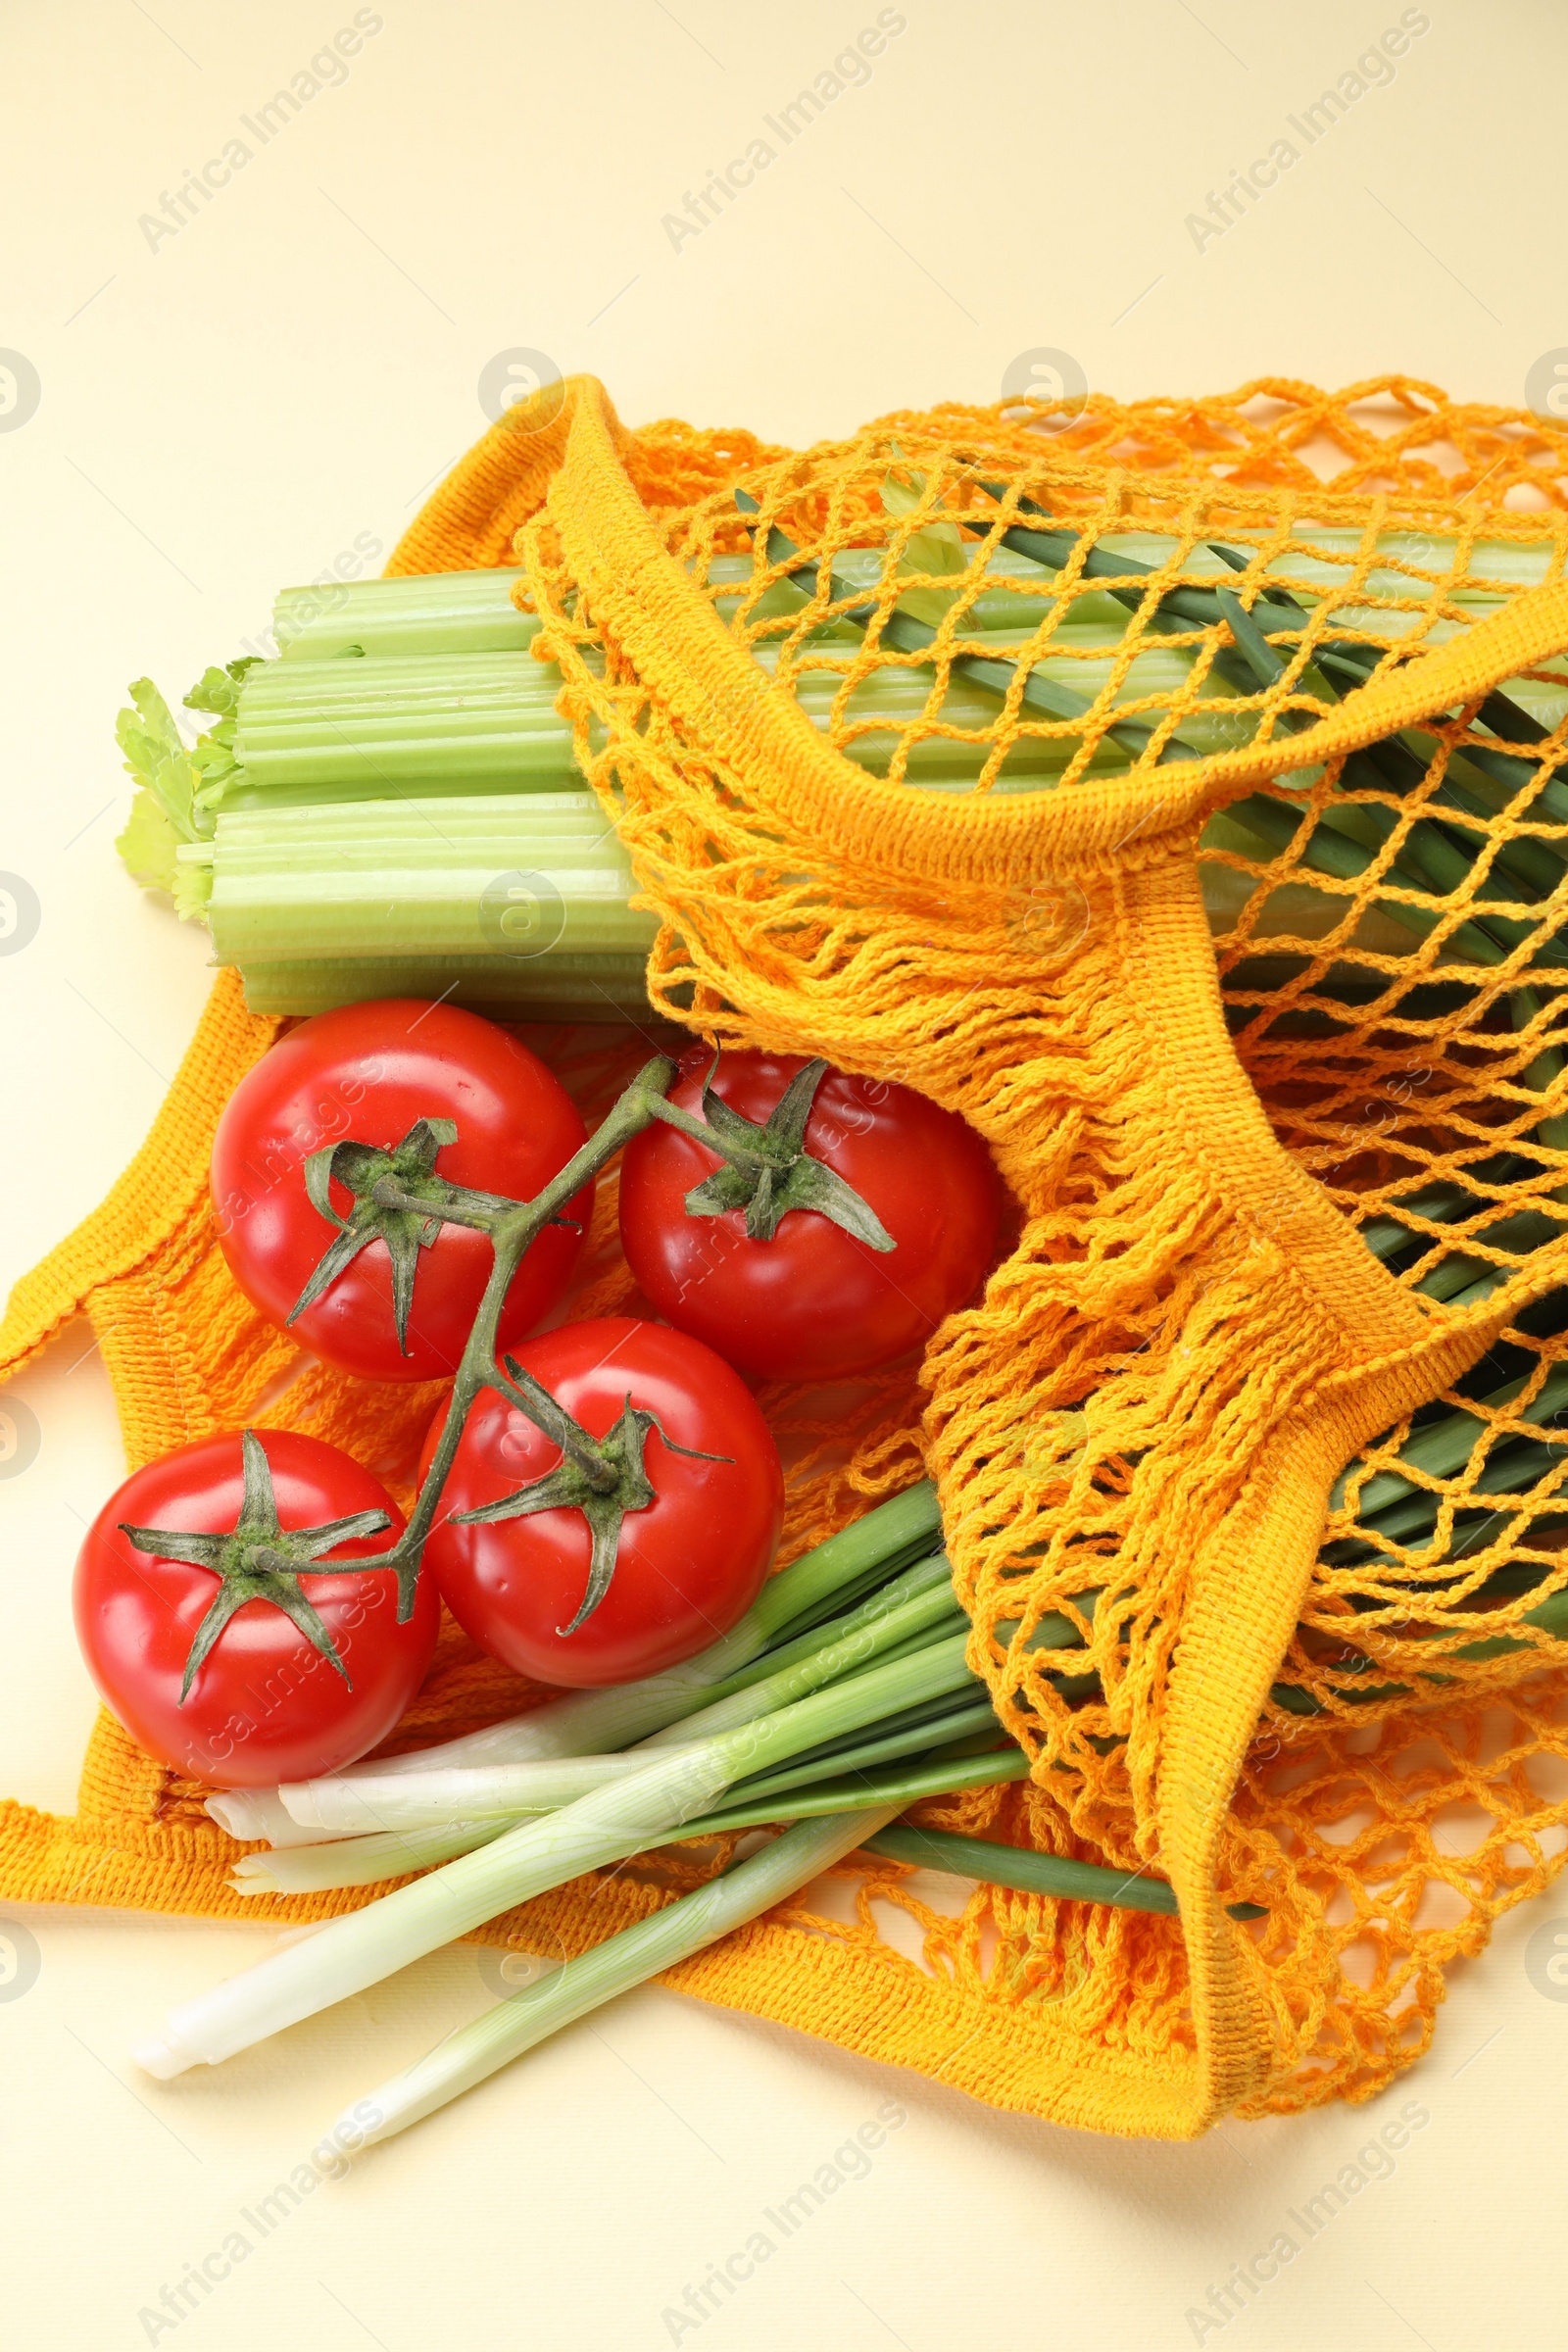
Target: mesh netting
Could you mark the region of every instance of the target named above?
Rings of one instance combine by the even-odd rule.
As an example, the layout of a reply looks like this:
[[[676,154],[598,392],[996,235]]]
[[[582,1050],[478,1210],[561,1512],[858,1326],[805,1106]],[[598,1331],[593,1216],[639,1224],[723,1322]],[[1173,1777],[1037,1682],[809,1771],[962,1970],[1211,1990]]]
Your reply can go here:
[[[759,465],[656,526],[746,668],[616,572],[583,520],[585,473],[524,536],[534,590],[590,765],[664,925],[654,962],[656,1000],[719,1041],[801,1043],[877,1077],[911,1078],[988,1135],[1026,1211],[1019,1249],[931,1352],[925,1434],[981,1665],[1004,1721],[1036,1761],[1035,1783],[929,1808],[930,1821],[1181,1874],[1171,1792],[1227,1798],[1211,1841],[1220,1898],[1266,1907],[1234,1972],[1267,2018],[1268,2054],[1236,2088],[1251,2108],[1372,2089],[1429,2035],[1444,1962],[1483,1941],[1491,1917],[1543,1885],[1563,1847],[1561,1468],[1553,1419],[1568,1396],[1559,1194],[1567,1177],[1560,931],[1568,914],[1567,674],[1554,655],[1459,703],[1410,690],[1398,728],[1300,766],[1289,742],[1420,665],[1563,570],[1562,438],[1516,416],[1452,411],[1423,388],[1364,387],[1381,430],[1342,403],[1273,385],[1225,403],[1094,410],[1059,438],[991,411],[895,416],[843,443]],[[1052,1996],[1092,2043],[1196,2048],[1195,1992],[1175,1930],[981,1890],[957,1925],[919,1913],[928,1958],[1010,2004]],[[1203,1749],[1226,1610],[1245,1619],[1258,1689],[1240,1756]],[[1205,1040],[1191,917],[1200,896],[1217,951],[1230,1076]],[[1314,1446],[1324,1457],[1306,1533],[1268,1514]],[[1324,485],[1294,450],[1326,439],[1350,452],[1357,497]],[[1170,1054],[1233,1096],[1215,1121]],[[1055,810],[1083,795],[1096,810],[1073,844]],[[1025,795],[1005,835],[973,808]],[[1029,865],[1024,824],[1066,843]],[[1258,1109],[1284,1153],[1271,1179]]]

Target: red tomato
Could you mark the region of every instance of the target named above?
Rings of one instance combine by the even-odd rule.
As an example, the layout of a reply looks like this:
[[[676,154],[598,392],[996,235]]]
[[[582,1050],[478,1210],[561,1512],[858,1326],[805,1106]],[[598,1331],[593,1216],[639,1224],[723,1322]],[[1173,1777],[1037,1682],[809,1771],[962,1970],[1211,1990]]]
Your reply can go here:
[[[306,1195],[304,1161],[315,1151],[348,1138],[386,1150],[399,1144],[421,1117],[450,1117],[459,1135],[435,1156],[434,1174],[472,1189],[523,1200],[537,1194],[586,1141],[582,1119],[556,1078],[528,1049],[494,1024],[455,1007],[397,999],[349,1005],[311,1018],[283,1037],[240,1082],[219,1121],[212,1160],[212,1193],[223,1253],[242,1292],[261,1312],[282,1326],[336,1232]],[[343,1370],[376,1380],[425,1380],[455,1372],[492,1263],[491,1244],[481,1231],[448,1224],[416,1255],[406,1353],[399,1348],[392,1302],[392,1261],[386,1241],[375,1238],[290,1327],[309,1349]],[[582,1232],[552,1224],[528,1250],[504,1305],[499,1336],[503,1346],[530,1331],[563,1297],[580,1252]],[[589,1182],[564,1212],[585,1230],[594,1193]],[[330,1195],[341,1215],[350,1212],[354,1197],[335,1174]]]
[[[686,1336],[647,1322],[608,1318],[564,1326],[513,1351],[515,1358],[594,1439],[606,1436],[630,1402],[659,1418],[647,1435],[644,1466],[656,1499],[623,1517],[613,1574],[607,1594],[574,1632],[563,1635],[583,1602],[590,1572],[590,1529],[581,1510],[564,1506],[489,1523],[456,1526],[451,1515],[498,1500],[561,1465],[562,1450],[505,1398],[487,1390],[470,1410],[424,1556],[449,1608],[476,1642],[514,1671],[553,1685],[598,1688],[661,1671],[686,1659],[730,1629],[758,1595],[778,1542],[783,1508],[782,1475],[773,1440],[750,1393],[730,1367]],[[441,1427],[439,1414],[424,1446],[427,1463]],[[704,1461],[671,1446],[728,1458]]]
[[[973,1296],[995,1252],[1002,1188],[985,1147],[966,1122],[907,1088],[828,1070],[817,1088],[803,1138],[808,1155],[825,1163],[869,1204],[896,1245],[882,1253],[813,1209],[790,1209],[770,1240],[749,1238],[742,1207],[708,1216],[688,1214],[684,1197],[722,1164],[715,1154],[665,1124],[653,1124],[632,1140],[623,1156],[619,1224],[626,1258],[645,1296],[660,1314],[752,1374],[805,1381],[858,1375],[924,1345],[942,1320]],[[806,1060],[801,1056],[737,1051],[722,1055],[712,1082],[715,1093],[746,1119],[763,1124]],[[699,1117],[712,1054],[701,1046],[684,1056],[669,1102]]]
[[[331,1637],[348,1681],[280,1607],[263,1598],[245,1598],[223,1625],[181,1704],[180,1693],[193,1640],[220,1589],[217,1571],[141,1549],[121,1526],[220,1536],[237,1528],[244,1491],[241,1437],[231,1433],[191,1444],[135,1472],[107,1502],[84,1541],[76,1565],[74,1599],[77,1640],[100,1693],[126,1730],[147,1751],[191,1777],[220,1787],[262,1786],[327,1773],[363,1755],[393,1730],[421,1683],[435,1646],[440,1611],[431,1579],[421,1578],[412,1617],[398,1625],[396,1574],[300,1570],[298,1588]],[[378,1481],[338,1448],[306,1435],[271,1430],[259,1434],[282,1531],[317,1529],[360,1511],[385,1512],[385,1530],[331,1545],[322,1558],[345,1561],[385,1551],[403,1531],[402,1514]]]

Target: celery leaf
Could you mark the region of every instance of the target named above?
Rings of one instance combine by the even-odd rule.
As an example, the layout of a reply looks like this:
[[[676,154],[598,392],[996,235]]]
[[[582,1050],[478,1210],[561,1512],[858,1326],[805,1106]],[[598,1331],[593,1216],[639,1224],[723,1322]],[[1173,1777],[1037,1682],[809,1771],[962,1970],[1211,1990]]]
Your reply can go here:
[[[119,713],[115,730],[126,769],[137,785],[127,822],[115,845],[129,873],[145,888],[167,891],[184,919],[201,914],[211,886],[207,867],[181,868],[176,856],[180,846],[202,842],[212,833],[212,820],[196,804],[201,772],[196,759],[185,748],[166,701],[151,680],[141,678],[130,686],[131,706]]]
[[[163,890],[173,896],[179,837],[159,802],[149,790],[140,786],[133,796],[129,819],[114,845],[124,864],[135,880],[144,888]]]
[[[220,668],[210,666],[183,700],[185,708],[214,715],[220,723],[199,737],[191,756],[197,774],[193,805],[200,815],[216,808],[241,770],[235,748],[235,727],[240,690],[250,669],[256,665],[261,657],[245,657]]]
[[[204,848],[194,852],[188,849],[184,855],[176,855],[172,892],[175,913],[183,920],[206,921],[213,881],[212,854]]]
[[[128,774],[150,795],[163,813],[177,840],[195,840],[204,829],[196,819],[193,804],[197,775],[167,703],[151,680],[141,678],[129,687],[133,708],[120,711],[115,731]]]
[[[184,707],[230,721],[236,716],[239,691],[249,670],[256,666],[261,657],[240,658],[221,668],[211,665],[184,698]]]

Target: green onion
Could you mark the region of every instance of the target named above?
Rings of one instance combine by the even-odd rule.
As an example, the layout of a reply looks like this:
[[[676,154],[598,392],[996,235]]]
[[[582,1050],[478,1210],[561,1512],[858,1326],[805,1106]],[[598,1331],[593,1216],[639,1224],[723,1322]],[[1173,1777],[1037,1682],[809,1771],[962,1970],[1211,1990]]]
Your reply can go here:
[[[643,1766],[650,1749],[646,1747],[567,1762],[468,1768],[342,1787],[335,1792],[339,1801],[319,1808],[327,1817],[310,1826],[343,1837],[373,1830],[394,1837],[410,1832],[501,1823],[556,1809]],[[913,1720],[827,1742],[822,1753],[796,1759],[777,1773],[740,1780],[725,1802],[757,1807],[772,1799],[772,1809],[758,1813],[759,1820],[784,1818],[796,1793],[809,1785],[932,1748],[935,1744],[998,1726],[987,1697],[971,1698],[956,1706],[945,1696],[936,1715],[914,1709]],[[317,1795],[333,1785],[318,1783]]]
[[[278,1851],[241,1856],[233,1863],[228,1886],[241,1895],[307,1893],[380,1883],[443,1863],[499,1836],[509,1825],[505,1817],[477,1823],[452,1822],[429,1828],[346,1837],[321,1843],[303,1843]]]
[[[1480,1414],[1459,1409],[1412,1433],[1400,1448],[1397,1460],[1428,1478],[1450,1477],[1463,1469],[1487,1426]],[[1357,1496],[1357,1519],[1372,1519],[1386,1504],[1416,1492],[1419,1482],[1392,1469],[1376,1473],[1362,1485]],[[1568,1365],[1557,1365],[1547,1375],[1530,1408],[1530,1418],[1538,1427],[1549,1424],[1568,1404]],[[1520,1375],[1477,1400],[1482,1412],[1497,1414],[1514,1404],[1526,1386],[1529,1375]],[[1330,1497],[1330,1510],[1342,1509],[1355,1465],[1353,1461],[1340,1477]]]
[[[383,2139],[426,2116],[563,2027],[753,1920],[851,1852],[890,1818],[887,1806],[868,1806],[814,1825],[793,1829],[728,1872],[524,1987],[450,2036],[421,2061],[386,2082],[334,2126],[335,2144],[350,2148]]]
[[[557,1968],[491,2008],[347,2110],[331,2130],[335,2144],[351,2149],[380,2141],[429,2115],[568,2024],[740,1928],[858,1848],[917,1867],[1065,1900],[1089,1901],[1170,1916],[1178,1910],[1174,1890],[1162,1881],[997,1842],[890,1823],[889,1801],[873,1800],[809,1828],[797,1826],[710,1883]],[[1266,1916],[1262,1906],[1239,1902],[1230,1913],[1241,1920]]]
[[[642,1752],[730,1732],[789,1705],[849,1673],[858,1674],[865,1666],[917,1637],[922,1647],[939,1634],[967,1628],[968,1622],[954,1595],[945,1559],[942,1574],[897,1599],[895,1606],[874,1610],[867,1604],[820,1628],[819,1646],[739,1689],[644,1741]]]
[[[242,1975],[179,2008],[133,2053],[148,2072],[167,2079],[197,2063],[214,2063],[368,1985],[522,1900],[592,1869],[612,1864],[670,1837],[735,1781],[838,1736],[974,1683],[965,1662],[967,1632],[941,1638],[921,1650],[814,1691],[760,1719],[678,1749],[650,1755],[641,1769],[556,1812],[512,1828],[496,1840],[351,1914],[329,1921],[306,1940],[286,1945]]]
[[[633,1750],[501,1764],[438,1767],[431,1771],[316,1782],[286,1787],[278,1792],[297,1825],[319,1836],[344,1837],[372,1832],[399,1833],[466,1820],[516,1817],[553,1811],[642,1768],[642,1751]]]
[[[1077,1860],[940,1831],[898,1824],[860,1840],[866,1850],[907,1864],[1060,1899],[1081,1900],[1170,1916],[1179,1911],[1175,1892],[1168,1883]],[[1264,1907],[1251,1904],[1231,1905],[1231,1916],[1249,1918],[1265,1917]]]
[[[866,1802],[888,1803],[900,1810],[930,1797],[949,1795],[970,1788],[999,1786],[1029,1778],[1031,1764],[1023,1751],[1009,1742],[1001,1749],[991,1748],[959,1761],[949,1754],[874,1772],[858,1772],[841,1780],[813,1783],[780,1795],[739,1802],[730,1795],[714,1811],[684,1824],[675,1842],[697,1841],[784,1821],[829,1815]]]
[[[934,1640],[967,1638],[967,1621],[953,1594],[946,1559],[937,1558],[892,1583],[885,1607],[865,1604],[821,1627],[811,1638],[816,1646],[761,1678],[752,1680],[627,1752],[471,1766],[446,1764],[383,1777],[343,1775],[284,1788],[278,1792],[294,1820],[318,1831],[393,1830],[439,1825],[455,1819],[553,1809],[641,1769],[653,1753],[690,1753],[694,1744],[744,1732],[830,1686],[862,1685],[874,1662],[885,1668],[927,1655]],[[901,1745],[931,1745],[935,1733],[925,1729]],[[982,1713],[963,1727],[972,1730],[986,1719]],[[846,1728],[857,1736],[862,1727],[853,1718]],[[830,1730],[823,1740],[838,1741],[841,1733]],[[970,1679],[960,1674],[954,1688],[963,1688]]]
[[[691,1842],[794,1819],[823,1817],[877,1802],[898,1812],[927,1797],[1028,1778],[1030,1760],[1011,1742],[958,1760],[947,1749],[931,1759],[832,1781],[805,1782],[789,1789],[787,1803],[777,1797],[726,1800],[721,1810],[681,1825],[671,1842]],[[491,1841],[510,1825],[500,1818],[474,1823],[453,1822],[425,1829],[374,1834],[242,1857],[234,1864],[230,1886],[242,1894],[312,1892],[383,1882]],[[1001,1737],[993,1717],[989,1727],[992,1738]]]
[[[327,1779],[294,1785],[308,1809],[322,1789],[361,1780],[452,1768],[579,1756],[629,1746],[742,1686],[741,1678],[760,1659],[760,1672],[773,1672],[802,1652],[800,1635],[926,1557],[942,1532],[934,1486],[923,1478],[853,1521],[768,1579],[758,1598],[728,1634],[680,1666],[625,1685],[565,1694],[528,1712],[435,1746],[389,1758],[369,1758]],[[209,1796],[207,1809],[233,1837],[298,1844],[303,1829],[275,1789],[232,1789]],[[272,1823],[287,1825],[283,1838],[272,1838]],[[927,1579],[946,1578],[946,1565]]]
[[[651,1748],[680,1745],[752,1721],[850,1672],[860,1672],[874,1658],[926,1642],[934,1629],[956,1630],[967,1623],[952,1592],[948,1562],[941,1553],[902,1574],[868,1600],[707,1692],[708,1703],[628,1751],[564,1758],[436,1764],[411,1771],[412,1758],[398,1759],[398,1770],[378,1773],[365,1769],[283,1788],[278,1793],[292,1822],[318,1834],[351,1835],[554,1809],[637,1767]]]
[[[745,1665],[710,1684],[705,1695],[705,1705],[726,1698],[812,1655],[831,1632],[835,1640],[871,1625],[930,1589],[950,1592],[951,1570],[946,1554],[938,1549],[903,1568],[891,1556],[884,1572],[886,1579],[862,1598],[857,1598],[855,1586],[834,1596],[835,1602],[851,1601],[849,1608],[836,1607],[831,1619],[819,1605],[798,1633],[791,1630]],[[663,1743],[678,1733],[678,1726],[651,1737],[647,1744]]]

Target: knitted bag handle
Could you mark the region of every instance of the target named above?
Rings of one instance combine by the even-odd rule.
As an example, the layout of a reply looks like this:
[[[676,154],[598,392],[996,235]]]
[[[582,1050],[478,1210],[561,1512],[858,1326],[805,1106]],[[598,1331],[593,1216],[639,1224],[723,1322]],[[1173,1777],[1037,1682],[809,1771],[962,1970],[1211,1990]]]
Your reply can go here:
[[[591,613],[694,748],[740,776],[794,838],[876,872],[960,877],[1004,872],[1022,883],[1111,858],[1134,834],[1143,844],[1187,827],[1282,773],[1328,761],[1485,692],[1568,647],[1568,580],[1528,589],[1462,635],[1354,691],[1312,728],[1146,773],[1131,790],[1124,778],[1087,778],[1067,793],[989,795],[922,794],[880,781],[827,744],[794,700],[777,694],[662,540],[616,454],[619,427],[603,385],[587,377],[569,379],[548,428],[551,454],[562,453],[547,511]]]

